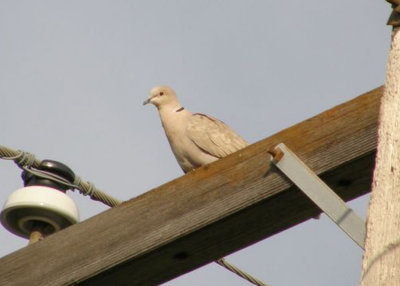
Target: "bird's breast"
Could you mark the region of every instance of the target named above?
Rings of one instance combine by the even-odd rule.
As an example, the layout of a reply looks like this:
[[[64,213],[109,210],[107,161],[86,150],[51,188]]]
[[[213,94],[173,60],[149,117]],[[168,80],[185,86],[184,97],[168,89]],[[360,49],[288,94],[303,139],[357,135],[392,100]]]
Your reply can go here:
[[[201,166],[212,162],[218,159],[217,158],[205,152],[198,147],[190,138],[187,133],[187,125],[191,116],[193,116],[189,113],[185,113],[183,111],[176,114],[166,113],[164,117],[160,113],[163,127],[171,148],[179,164],[184,171],[187,172]]]

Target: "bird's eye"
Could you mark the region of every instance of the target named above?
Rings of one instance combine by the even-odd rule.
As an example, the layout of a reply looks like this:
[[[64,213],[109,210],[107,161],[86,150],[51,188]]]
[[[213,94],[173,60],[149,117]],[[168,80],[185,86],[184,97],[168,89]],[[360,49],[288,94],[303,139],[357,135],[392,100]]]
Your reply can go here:
[[[164,94],[164,92],[160,92],[160,94],[158,95],[163,96]]]

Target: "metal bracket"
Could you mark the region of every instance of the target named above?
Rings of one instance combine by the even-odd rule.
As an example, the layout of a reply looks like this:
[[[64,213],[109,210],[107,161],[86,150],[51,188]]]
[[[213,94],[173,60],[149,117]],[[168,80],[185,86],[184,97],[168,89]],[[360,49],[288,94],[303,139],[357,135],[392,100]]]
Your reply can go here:
[[[273,156],[272,161],[278,168],[281,171],[301,190],[334,222],[355,242],[364,250],[364,240],[366,231],[365,222],[350,208],[346,204],[331,188],[327,185],[303,162],[284,144],[282,143],[274,147],[276,148],[269,153]]]

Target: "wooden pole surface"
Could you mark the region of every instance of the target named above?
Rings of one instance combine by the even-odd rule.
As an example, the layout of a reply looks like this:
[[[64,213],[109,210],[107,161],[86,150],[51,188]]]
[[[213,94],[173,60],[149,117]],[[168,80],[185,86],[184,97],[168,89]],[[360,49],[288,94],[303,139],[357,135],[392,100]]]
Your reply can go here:
[[[378,111],[382,88],[374,90],[251,145],[236,153],[196,170],[91,218],[47,237],[42,241],[17,251],[0,259],[0,285],[39,285],[43,286],[66,285],[157,285],[206,264],[318,215],[320,211],[301,191],[292,186],[290,182],[271,165],[269,151],[279,143],[283,142],[346,201],[369,192],[375,154]],[[266,116],[265,124],[273,124],[274,120]]]
[[[387,73],[384,94],[382,100],[379,121],[380,122],[378,134],[378,148],[370,203],[368,212],[366,241],[361,280],[360,286],[375,286],[379,285],[392,286],[396,286],[400,285],[400,28],[396,28],[393,32],[392,37],[392,43],[387,66]]]

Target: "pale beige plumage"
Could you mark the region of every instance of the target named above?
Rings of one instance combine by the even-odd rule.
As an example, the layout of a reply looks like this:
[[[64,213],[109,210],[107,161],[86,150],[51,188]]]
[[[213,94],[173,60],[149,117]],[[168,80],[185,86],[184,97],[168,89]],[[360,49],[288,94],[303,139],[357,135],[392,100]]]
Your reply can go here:
[[[151,103],[157,107],[161,121],[172,150],[179,164],[185,173],[203,165],[207,164],[232,153],[249,145],[245,140],[228,127],[225,123],[215,118],[203,114],[197,113],[193,114],[181,106],[173,90],[165,85],[151,89],[149,98],[143,104]]]

